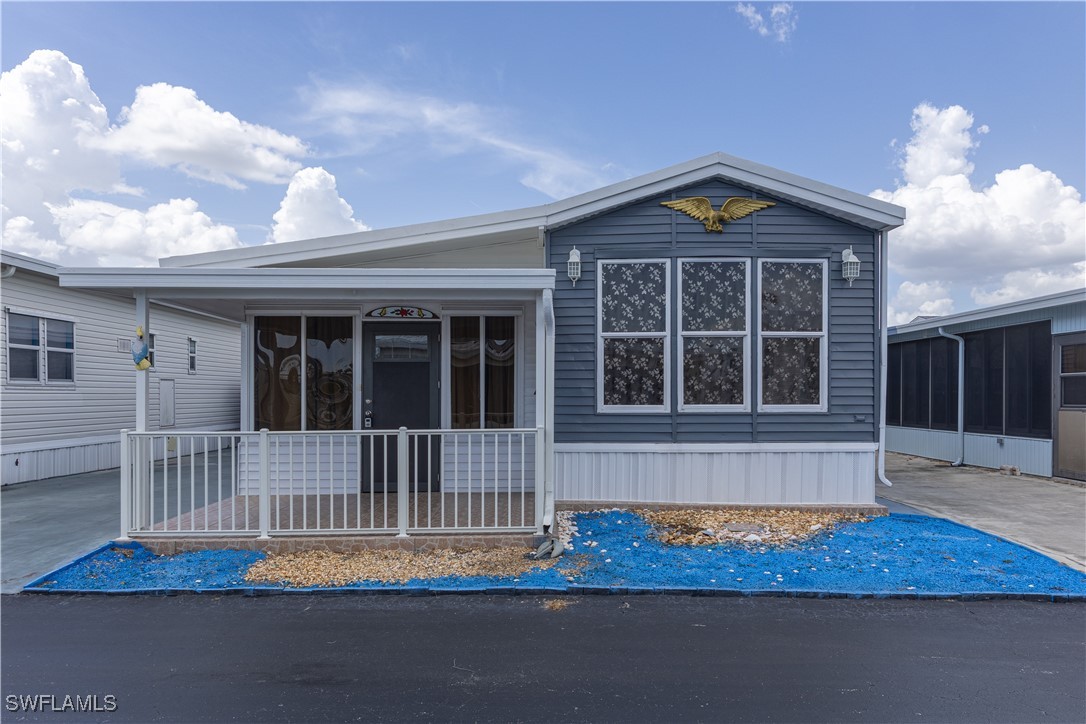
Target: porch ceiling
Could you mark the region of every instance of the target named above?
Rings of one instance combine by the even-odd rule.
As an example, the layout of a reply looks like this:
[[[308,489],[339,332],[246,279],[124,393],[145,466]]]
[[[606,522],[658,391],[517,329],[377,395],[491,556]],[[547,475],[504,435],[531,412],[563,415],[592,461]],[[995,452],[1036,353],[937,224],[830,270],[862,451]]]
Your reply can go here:
[[[221,268],[171,268],[147,269],[111,268],[68,268],[59,270],[59,282],[62,287],[93,289],[129,296],[145,291],[151,300],[167,302],[242,321],[246,305],[312,302],[361,303],[377,300],[395,302],[434,299],[454,301],[509,299],[532,299],[539,291],[555,288],[555,272],[551,269],[375,269],[325,268],[320,269],[270,268],[225,269]]]

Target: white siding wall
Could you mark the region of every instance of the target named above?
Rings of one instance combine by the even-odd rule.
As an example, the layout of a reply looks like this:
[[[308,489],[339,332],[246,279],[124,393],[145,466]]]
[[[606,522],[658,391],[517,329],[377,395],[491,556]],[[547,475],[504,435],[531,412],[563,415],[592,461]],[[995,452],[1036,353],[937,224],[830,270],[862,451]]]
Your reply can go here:
[[[118,339],[134,337],[135,308],[133,299],[92,292],[60,288],[55,278],[18,269],[13,277],[3,280],[2,305],[75,321],[75,385],[16,384],[7,382],[6,314],[0,338],[0,381],[3,385],[3,399],[0,408],[0,442],[3,446],[1,483],[6,484],[118,466],[118,431],[135,425],[135,372],[129,351],[118,351]],[[238,325],[152,304],[151,329],[156,335],[156,367],[150,374],[150,430],[158,429],[159,381],[166,378],[176,381],[176,423],[172,429],[237,429],[239,422],[240,346]],[[188,375],[187,338],[198,339],[198,374]]]
[[[577,501],[665,503],[708,503],[758,505],[874,505],[875,449],[871,444],[779,444],[759,446],[741,445],[556,444],[555,479],[557,501]]]
[[[1053,453],[1051,440],[965,433],[965,464],[997,469],[1002,465],[1018,466],[1023,473],[1047,477],[1052,476],[1052,465]],[[953,432],[886,426],[886,443],[888,451],[920,456],[938,460],[953,461],[958,457],[958,434]]]

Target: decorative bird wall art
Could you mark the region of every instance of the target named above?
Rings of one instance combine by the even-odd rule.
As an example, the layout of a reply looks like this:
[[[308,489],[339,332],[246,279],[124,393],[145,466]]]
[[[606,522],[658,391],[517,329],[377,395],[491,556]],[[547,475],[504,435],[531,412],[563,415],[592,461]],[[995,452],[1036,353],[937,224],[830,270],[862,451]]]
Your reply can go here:
[[[661,205],[680,211],[699,221],[703,222],[707,232],[714,232],[723,233],[722,223],[733,221],[749,215],[755,212],[775,205],[775,203],[742,197],[731,197],[725,200],[719,211],[713,209],[711,202],[707,197],[690,197],[662,202]]]

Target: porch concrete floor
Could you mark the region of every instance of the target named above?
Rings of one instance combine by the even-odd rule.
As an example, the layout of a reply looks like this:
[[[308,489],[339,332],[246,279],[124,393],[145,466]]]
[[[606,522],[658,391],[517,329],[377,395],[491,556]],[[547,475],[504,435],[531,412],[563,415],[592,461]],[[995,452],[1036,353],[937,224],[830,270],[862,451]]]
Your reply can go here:
[[[350,530],[396,532],[399,507],[397,494],[346,494],[338,493],[318,495],[271,496],[270,527],[272,534],[278,531],[308,532],[317,535]],[[535,515],[535,496],[531,493],[445,493],[421,491],[408,497],[408,526],[413,529],[440,528],[498,528],[509,526],[532,528]],[[249,495],[231,497],[166,520],[165,525],[159,520],[152,528],[157,531],[190,531],[193,536],[224,531],[259,531],[259,496]]]
[[[936,516],[944,517],[1013,540],[1081,571],[1086,571],[1086,488],[1030,476],[1006,476],[989,469],[969,466],[954,468],[949,463],[895,453],[886,453],[886,474],[893,487],[876,483],[878,496]]]

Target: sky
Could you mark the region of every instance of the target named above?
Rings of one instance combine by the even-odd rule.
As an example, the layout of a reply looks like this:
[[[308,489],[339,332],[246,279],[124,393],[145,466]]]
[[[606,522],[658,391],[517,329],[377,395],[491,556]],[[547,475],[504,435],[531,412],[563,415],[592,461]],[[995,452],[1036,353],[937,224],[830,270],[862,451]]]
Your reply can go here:
[[[901,324],[920,314],[947,314],[1086,285],[1086,3],[819,3],[504,3],[6,2],[0,4],[3,248],[67,265],[148,266],[164,256],[293,240],[534,206],[719,151],[906,206],[907,224],[890,234],[890,320]]]

